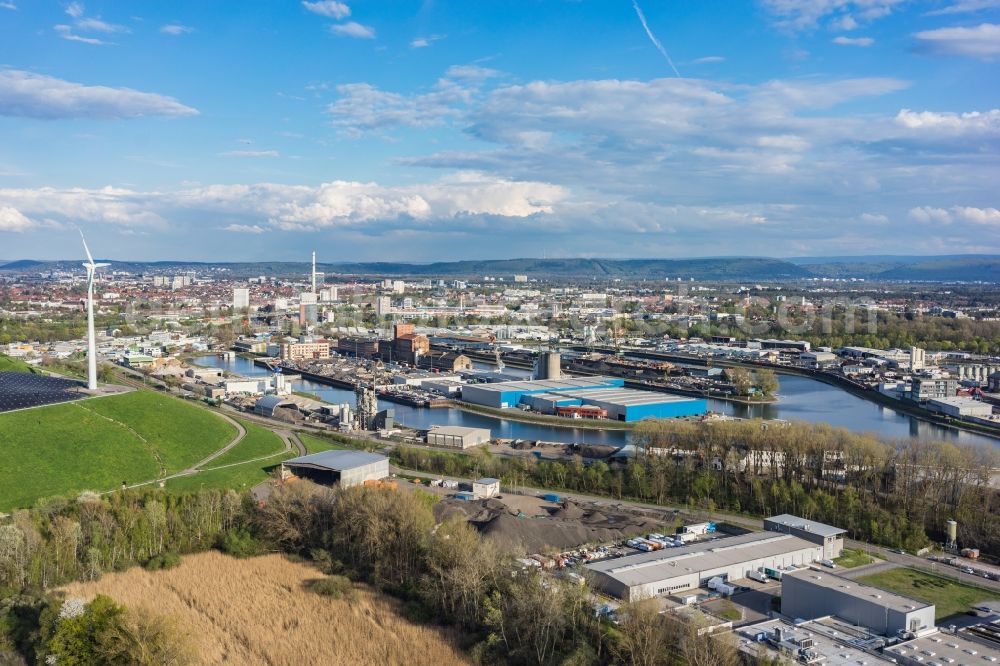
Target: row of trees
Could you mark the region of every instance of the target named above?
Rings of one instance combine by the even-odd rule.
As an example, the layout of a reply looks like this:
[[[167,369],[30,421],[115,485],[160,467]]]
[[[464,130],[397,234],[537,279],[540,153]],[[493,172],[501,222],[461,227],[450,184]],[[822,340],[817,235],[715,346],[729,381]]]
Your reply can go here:
[[[475,661],[490,664],[643,664],[673,666],[738,663],[733,642],[699,636],[692,625],[667,621],[644,603],[629,605],[620,610],[621,627],[595,615],[586,589],[572,581],[545,576],[533,568],[525,569],[459,517],[436,522],[431,495],[370,488],[334,490],[300,482],[276,489],[264,507],[229,492],[205,491],[172,497],[159,492],[124,493],[107,498],[82,497],[75,501],[56,501],[34,510],[16,512],[12,521],[0,527],[0,661],[19,663],[47,660],[62,664],[186,664],[193,656],[175,622],[144,609],[126,609],[101,596],[88,604],[48,594],[43,590],[72,580],[96,578],[104,572],[141,564],[155,570],[177,560],[173,554],[218,547],[240,557],[271,549],[309,558],[325,572],[369,583],[404,600],[407,613],[414,619],[446,623],[460,628]]]
[[[632,438],[641,455],[627,463],[610,465],[600,461],[538,461],[533,459],[492,456],[484,451],[471,454],[445,453],[401,447],[393,455],[397,465],[452,476],[492,475],[508,484],[562,489],[662,504],[681,504],[709,511],[719,510],[765,515],[787,512],[841,526],[853,537],[889,546],[918,550],[932,539],[943,540],[944,522],[951,517],[958,521],[961,544],[1000,554],[1000,498],[991,481],[1000,471],[1000,451],[994,448],[912,440],[892,443],[822,424],[791,423],[785,425],[765,424],[759,421],[687,422],[647,421],[639,425]]]
[[[749,396],[760,395],[765,398],[770,398],[779,390],[779,384],[776,373],[770,369],[757,369],[753,371],[740,367],[725,369],[726,380],[732,384],[737,394],[741,396]]]

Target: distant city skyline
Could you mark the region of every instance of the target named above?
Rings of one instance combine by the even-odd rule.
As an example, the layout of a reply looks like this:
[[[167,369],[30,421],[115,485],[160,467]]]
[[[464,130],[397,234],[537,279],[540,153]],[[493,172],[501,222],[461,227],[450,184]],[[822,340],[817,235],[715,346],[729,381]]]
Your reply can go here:
[[[498,0],[282,1],[137,3],[0,0],[0,259],[68,259],[80,254],[73,226],[82,228],[96,256],[123,260],[306,261],[314,249],[321,263],[560,257],[811,256],[1000,253],[1000,0],[769,0],[723,3],[654,0],[502,2]]]

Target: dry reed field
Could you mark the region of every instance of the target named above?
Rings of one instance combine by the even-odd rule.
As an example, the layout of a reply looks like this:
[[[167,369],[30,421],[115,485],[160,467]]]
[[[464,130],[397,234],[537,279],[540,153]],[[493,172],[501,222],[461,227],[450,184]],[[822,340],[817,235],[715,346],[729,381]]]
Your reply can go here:
[[[214,551],[185,557],[177,568],[153,573],[137,567],[126,572],[105,575],[99,582],[75,583],[62,588],[69,596],[89,599],[101,593],[129,607],[146,608],[176,617],[197,646],[201,664],[280,665],[329,664],[431,664],[438,666],[468,663],[447,632],[411,623],[400,615],[398,602],[366,587],[359,587],[356,600],[333,600],[305,589],[309,582],[323,575],[307,564],[290,562],[275,554],[240,561]]]

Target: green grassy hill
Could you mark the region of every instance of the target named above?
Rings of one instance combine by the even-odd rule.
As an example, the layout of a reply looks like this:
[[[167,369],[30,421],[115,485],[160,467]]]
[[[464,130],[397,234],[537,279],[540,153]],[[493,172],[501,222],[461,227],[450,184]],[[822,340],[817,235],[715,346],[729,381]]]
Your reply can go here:
[[[165,395],[138,391],[121,395],[37,408],[0,415],[0,511],[29,506],[39,499],[59,495],[72,495],[84,490],[106,491],[116,488],[123,482],[134,483],[157,478],[165,467],[169,472],[183,469],[226,445],[236,434],[235,428],[204,408]]]
[[[268,477],[269,470],[283,460],[294,457],[294,452],[282,453],[284,445],[281,439],[274,433],[262,427],[240,419],[247,431],[246,437],[228,452],[206,465],[205,470],[196,474],[171,479],[165,483],[168,491],[183,492],[207,488],[229,488],[237,490],[248,490]]]
[[[233,426],[204,408],[179,399],[148,391],[135,391],[115,398],[86,401],[80,404],[84,407],[128,426],[155,447],[168,473],[179,471],[199,461],[224,446],[237,435]]]
[[[36,369],[30,366],[22,360],[13,358],[3,354],[0,354],[0,372],[10,372],[37,373]]]

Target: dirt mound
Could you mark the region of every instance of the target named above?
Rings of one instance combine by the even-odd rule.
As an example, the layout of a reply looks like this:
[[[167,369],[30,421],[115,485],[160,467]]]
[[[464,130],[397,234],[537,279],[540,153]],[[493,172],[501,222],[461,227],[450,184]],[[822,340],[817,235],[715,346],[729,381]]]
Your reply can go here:
[[[585,512],[577,504],[566,501],[560,509],[555,510],[551,515],[554,518],[561,520],[580,520],[585,516]]]
[[[515,553],[538,553],[550,548],[563,550],[575,548],[583,544],[620,541],[635,535],[662,530],[666,521],[660,516],[654,513],[628,507],[615,507],[567,501],[560,507],[549,510],[549,514],[532,517],[521,515],[502,501],[494,500],[473,501],[444,500],[435,505],[435,517],[439,522],[456,515],[466,519],[484,534],[494,539],[502,548]]]
[[[504,548],[513,552],[532,553],[542,552],[548,548],[568,549],[587,543],[617,540],[621,536],[616,530],[589,527],[577,522],[560,521],[547,518],[519,518],[506,514],[501,514],[484,523],[477,525],[483,534],[493,539]]]
[[[609,457],[618,450],[618,447],[607,445],[580,445],[577,453],[584,458],[593,459],[603,459]]]

